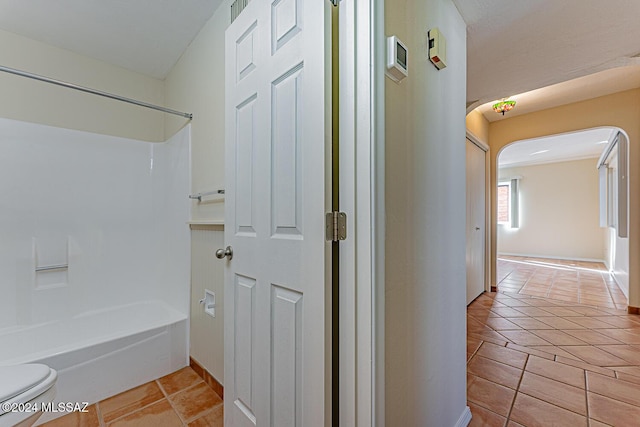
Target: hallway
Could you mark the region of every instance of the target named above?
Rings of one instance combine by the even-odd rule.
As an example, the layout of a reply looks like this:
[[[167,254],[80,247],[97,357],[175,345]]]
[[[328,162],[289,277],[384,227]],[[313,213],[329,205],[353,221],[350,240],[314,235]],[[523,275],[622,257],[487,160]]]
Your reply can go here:
[[[626,314],[626,299],[600,264],[508,257],[499,261],[498,272],[499,284],[498,293],[485,293],[469,305],[467,312],[467,399],[473,415],[471,426],[547,427],[552,426],[634,426],[640,418],[640,395],[636,392],[640,384],[640,316]]]

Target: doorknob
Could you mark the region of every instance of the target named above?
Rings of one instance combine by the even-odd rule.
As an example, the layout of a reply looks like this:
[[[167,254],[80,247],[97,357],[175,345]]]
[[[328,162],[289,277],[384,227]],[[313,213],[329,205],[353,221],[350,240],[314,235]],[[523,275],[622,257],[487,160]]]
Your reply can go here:
[[[480,227],[475,227],[475,230],[480,230]]]
[[[219,248],[221,249],[216,250],[215,254],[216,258],[221,259],[225,258],[226,256],[230,261],[233,257],[233,251],[231,246],[227,246],[225,249]]]

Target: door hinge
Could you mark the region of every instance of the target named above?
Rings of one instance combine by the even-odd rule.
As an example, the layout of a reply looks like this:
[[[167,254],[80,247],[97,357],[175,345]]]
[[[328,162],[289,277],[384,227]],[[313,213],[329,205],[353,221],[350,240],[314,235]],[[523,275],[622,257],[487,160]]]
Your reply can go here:
[[[346,213],[342,212],[335,211],[326,214],[326,240],[329,241],[337,242],[341,240],[345,240],[347,236],[347,217]]]

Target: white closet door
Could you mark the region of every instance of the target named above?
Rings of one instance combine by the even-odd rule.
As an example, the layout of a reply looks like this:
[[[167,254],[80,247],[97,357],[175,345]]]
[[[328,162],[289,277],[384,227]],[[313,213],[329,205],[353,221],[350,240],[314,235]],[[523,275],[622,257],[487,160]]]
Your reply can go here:
[[[485,290],[485,245],[486,241],[485,218],[486,171],[485,156],[486,152],[467,138],[466,146],[467,200],[467,231],[466,260],[467,282],[467,304],[469,304]]]

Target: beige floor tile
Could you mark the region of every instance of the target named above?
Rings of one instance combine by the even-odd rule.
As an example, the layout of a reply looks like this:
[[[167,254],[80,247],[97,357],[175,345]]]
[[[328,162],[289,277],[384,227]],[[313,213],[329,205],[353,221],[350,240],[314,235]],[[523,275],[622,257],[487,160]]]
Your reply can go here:
[[[201,383],[169,397],[173,406],[182,419],[188,422],[203,415],[205,413],[222,403],[222,399],[205,383]]]
[[[523,346],[511,343],[507,343],[507,348],[519,351],[525,352],[531,355],[535,355],[539,357],[551,360],[555,359],[554,355],[546,352],[537,350],[529,346]]]
[[[113,397],[107,399],[100,402],[100,408],[104,421],[108,423],[113,420],[140,409],[152,403],[159,401],[165,397],[161,390],[154,381],[124,392]]]
[[[467,425],[470,427],[504,427],[506,422],[506,418],[488,410],[471,402],[468,403],[470,408],[472,416],[471,422]]]
[[[640,394],[637,385],[617,379],[604,376],[597,374],[598,373],[587,372],[587,390],[607,397],[640,407]]]
[[[541,308],[537,307],[521,307],[517,308],[517,310],[531,317],[547,317],[554,316],[552,313],[548,312]]]
[[[586,415],[586,396],[584,388],[577,388],[564,383],[528,372],[525,372],[518,390],[519,393],[524,393],[528,395],[577,413]]]
[[[211,411],[202,416],[194,421],[188,424],[189,427],[224,427],[224,422],[223,405],[219,405]]]
[[[467,399],[471,402],[483,407],[499,415],[507,417],[516,392],[511,389],[473,375],[467,375]]]
[[[570,330],[575,330],[586,329],[585,327],[569,320],[572,318],[550,317],[543,317],[538,319],[539,321],[549,325],[557,329]]]
[[[586,317],[570,317],[565,319],[589,329],[605,329],[609,328],[609,324],[592,318],[584,316]]]
[[[510,417],[510,419],[527,427],[587,427],[587,421],[586,417],[521,393],[518,393],[516,397]]]
[[[549,345],[549,342],[528,331],[523,330],[521,331],[501,331],[500,334],[507,338],[510,341],[522,346],[533,345]]]
[[[527,317],[527,315],[515,309],[507,307],[500,307],[496,308],[492,308],[491,311],[494,313],[499,315],[499,316],[508,318],[513,317]]]
[[[518,326],[518,329],[524,329],[528,330],[539,329],[554,329],[553,327],[539,320],[528,317],[523,317],[519,318],[511,318],[508,320]]]
[[[640,349],[633,346],[625,345],[597,345],[598,348],[614,355],[628,362],[628,365],[633,365],[640,366]]]
[[[593,393],[587,392],[589,413],[590,417],[596,420],[612,426],[637,426],[640,419],[640,407],[635,406]]]
[[[525,367],[525,371],[559,381],[575,387],[585,389],[585,374],[583,369],[544,359],[534,356],[530,356]]]
[[[635,376],[639,378],[640,378],[640,367],[634,366],[625,366],[623,367],[617,367],[614,369],[618,372],[623,372],[629,375]]]
[[[493,329],[497,331],[504,330],[518,330],[522,328],[509,320],[501,317],[496,317],[494,318],[488,318],[486,321],[486,325]]]
[[[621,342],[613,338],[607,336],[597,331],[584,329],[585,330],[566,330],[565,332],[570,335],[583,341],[590,345],[607,344],[621,344]]]
[[[568,308],[562,307],[545,307],[544,310],[556,316],[571,317],[578,317],[583,315]]]
[[[571,309],[586,316],[595,316],[593,317],[601,316],[603,315],[603,311],[592,307],[582,306],[573,306]]]
[[[626,344],[640,344],[640,332],[637,332],[637,329],[603,329],[598,331],[599,332],[613,338],[618,340]]]
[[[629,363],[624,360],[600,349],[594,346],[584,345],[586,346],[561,346],[561,348],[589,364],[601,367],[626,366]]]
[[[100,423],[95,405],[92,405],[87,408],[87,412],[74,412],[41,425],[44,427],[100,427]]]
[[[467,337],[467,352],[472,354],[476,352],[479,348],[481,345],[483,341],[472,337]]]
[[[574,359],[575,360],[579,360],[577,357],[569,353],[557,346],[549,345],[551,346],[528,346],[528,348],[537,350],[557,356],[561,356]]]
[[[520,381],[522,370],[493,360],[476,355],[468,365],[467,372],[469,373],[496,383],[513,389],[516,389]]]
[[[580,361],[572,359],[559,356],[555,358],[557,362],[582,369],[586,371],[598,373],[602,375],[610,377],[615,378],[615,370],[608,368],[600,367]],[[614,368],[618,370],[618,367]]]
[[[107,424],[107,427],[182,427],[183,423],[180,419],[167,400],[161,400],[161,401],[126,416],[118,419],[111,423]]]
[[[554,345],[559,346],[566,346],[583,345],[587,343],[574,337],[562,331],[558,330],[533,330],[532,333],[538,336],[548,342]]]
[[[608,424],[605,424],[598,421],[592,418],[590,418],[589,421],[589,427],[612,427]]]
[[[166,393],[170,395],[203,381],[201,377],[189,367],[185,367],[185,368],[159,379],[158,381]]]
[[[501,346],[486,342],[478,349],[477,355],[503,363],[512,366],[516,368],[523,369],[526,363],[528,356],[528,354]]]
[[[619,368],[616,368],[616,377],[620,380],[632,383],[638,385],[636,386],[640,386],[640,377],[622,372],[618,372],[617,369]]]

